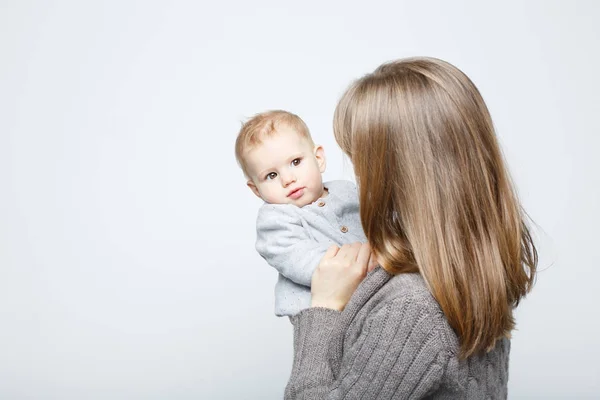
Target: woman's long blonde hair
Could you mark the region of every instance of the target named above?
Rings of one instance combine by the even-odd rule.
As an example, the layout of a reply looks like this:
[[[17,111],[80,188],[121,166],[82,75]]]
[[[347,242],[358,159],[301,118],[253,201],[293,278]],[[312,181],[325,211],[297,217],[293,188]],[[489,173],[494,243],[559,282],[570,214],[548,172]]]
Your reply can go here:
[[[537,262],[537,253],[499,147],[489,112],[477,88],[465,74],[449,63],[431,58],[413,58],[387,63],[352,84],[342,97],[335,111],[334,130],[337,142],[353,162],[359,188],[361,221],[367,237],[383,268],[390,273],[419,272],[459,338],[461,358],[492,349],[498,339],[509,336],[514,326],[513,309],[533,285]]]

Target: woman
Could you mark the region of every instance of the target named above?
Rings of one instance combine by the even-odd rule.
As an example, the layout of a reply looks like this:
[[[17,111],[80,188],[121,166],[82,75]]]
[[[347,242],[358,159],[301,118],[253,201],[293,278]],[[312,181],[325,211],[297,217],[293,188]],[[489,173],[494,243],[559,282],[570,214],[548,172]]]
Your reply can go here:
[[[334,119],[334,131],[337,142],[353,162],[360,193],[360,216],[369,244],[330,248],[312,278],[312,307],[294,316],[294,364],[285,395],[289,399],[360,398],[364,399],[445,398],[506,398],[511,331],[514,327],[513,309],[531,288],[536,270],[537,254],[501,154],[488,110],[478,90],[465,74],[446,62],[429,58],[415,58],[384,64],[349,87],[337,106]],[[380,265],[366,276],[371,250]]]

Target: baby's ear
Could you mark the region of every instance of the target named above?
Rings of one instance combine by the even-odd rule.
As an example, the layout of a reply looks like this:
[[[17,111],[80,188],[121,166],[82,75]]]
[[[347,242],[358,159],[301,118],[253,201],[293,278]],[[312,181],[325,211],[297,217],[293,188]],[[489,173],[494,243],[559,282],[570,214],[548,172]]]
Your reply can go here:
[[[326,169],[326,159],[324,150],[322,146],[321,145],[317,145],[314,149],[314,154],[318,164],[320,172],[324,173]]]
[[[247,185],[252,191],[256,196],[262,199],[262,198],[259,192],[257,187],[256,186],[252,181],[253,180],[248,180],[247,183]]]

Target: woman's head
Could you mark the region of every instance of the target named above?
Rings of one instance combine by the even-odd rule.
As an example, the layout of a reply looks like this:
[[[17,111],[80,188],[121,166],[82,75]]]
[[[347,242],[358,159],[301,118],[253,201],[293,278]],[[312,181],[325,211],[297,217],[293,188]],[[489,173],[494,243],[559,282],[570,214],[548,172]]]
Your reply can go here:
[[[433,58],[413,58],[387,63],[352,84],[342,97],[335,112],[334,129],[336,141],[353,162],[360,192],[361,219],[366,235],[383,267],[390,273],[419,271],[459,337],[462,355],[466,356],[493,347],[497,339],[507,336],[514,327],[512,309],[531,287],[536,272],[537,256],[498,144],[489,112],[478,90],[467,76],[451,64]]]

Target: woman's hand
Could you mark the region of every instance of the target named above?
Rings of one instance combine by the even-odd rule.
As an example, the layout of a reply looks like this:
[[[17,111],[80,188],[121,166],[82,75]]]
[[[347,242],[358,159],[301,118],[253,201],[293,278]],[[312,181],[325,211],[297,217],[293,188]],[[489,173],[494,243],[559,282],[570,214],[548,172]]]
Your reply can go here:
[[[346,305],[354,292],[367,273],[377,265],[374,257],[368,244],[355,243],[350,245],[343,245],[340,249],[336,246],[331,246],[321,260],[312,277],[311,290],[312,297],[311,304],[312,307],[322,307],[342,311]]]

